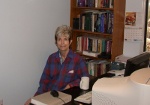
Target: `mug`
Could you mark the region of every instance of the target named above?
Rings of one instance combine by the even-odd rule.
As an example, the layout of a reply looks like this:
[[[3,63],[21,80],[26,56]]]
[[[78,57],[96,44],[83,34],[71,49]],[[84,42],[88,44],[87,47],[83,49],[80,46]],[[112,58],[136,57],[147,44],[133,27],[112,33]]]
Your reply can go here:
[[[80,83],[80,89],[87,90],[89,89],[89,77],[82,77]]]

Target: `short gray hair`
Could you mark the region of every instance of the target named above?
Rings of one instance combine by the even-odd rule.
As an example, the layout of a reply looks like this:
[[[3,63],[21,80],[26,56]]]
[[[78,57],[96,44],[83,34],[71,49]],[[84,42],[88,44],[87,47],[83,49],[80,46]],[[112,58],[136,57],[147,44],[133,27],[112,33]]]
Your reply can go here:
[[[55,41],[57,41],[57,37],[60,36],[67,36],[69,39],[69,41],[72,40],[72,28],[66,25],[61,25],[63,26],[60,26],[56,29],[55,34]]]

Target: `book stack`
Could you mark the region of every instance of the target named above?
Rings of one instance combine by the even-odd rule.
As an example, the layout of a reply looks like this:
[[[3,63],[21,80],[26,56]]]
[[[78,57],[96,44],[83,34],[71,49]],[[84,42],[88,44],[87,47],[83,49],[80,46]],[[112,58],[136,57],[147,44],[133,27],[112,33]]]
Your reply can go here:
[[[112,40],[107,38],[92,37],[88,36],[78,36],[77,39],[77,46],[76,50],[79,52],[81,52],[85,55],[96,57],[100,54],[105,52],[107,54],[111,54],[112,42]]]
[[[105,60],[92,60],[88,62],[87,61],[87,65],[89,74],[96,77],[106,73],[110,70],[110,65],[111,63]]]
[[[78,7],[90,7],[103,8],[113,8],[113,3],[114,5],[113,1],[114,2],[113,0],[77,0],[77,3],[76,3]]]
[[[113,28],[113,17],[114,19],[113,15],[114,15],[112,11],[106,10],[108,11],[99,11],[95,10],[92,10],[88,11],[84,11],[83,13],[79,14],[78,18],[74,18],[73,21],[73,28],[76,29],[80,29],[88,31],[97,32],[103,33],[112,34]]]

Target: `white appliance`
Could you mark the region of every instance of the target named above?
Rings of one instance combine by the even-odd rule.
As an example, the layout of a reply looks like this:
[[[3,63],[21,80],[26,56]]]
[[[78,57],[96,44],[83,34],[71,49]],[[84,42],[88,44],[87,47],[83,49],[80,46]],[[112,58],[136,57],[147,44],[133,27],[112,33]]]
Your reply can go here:
[[[134,72],[129,76],[127,77],[109,78],[102,78],[97,80],[93,86],[92,91],[92,105],[150,105],[150,98],[149,100],[150,94],[150,68],[143,68],[145,69],[141,69]]]

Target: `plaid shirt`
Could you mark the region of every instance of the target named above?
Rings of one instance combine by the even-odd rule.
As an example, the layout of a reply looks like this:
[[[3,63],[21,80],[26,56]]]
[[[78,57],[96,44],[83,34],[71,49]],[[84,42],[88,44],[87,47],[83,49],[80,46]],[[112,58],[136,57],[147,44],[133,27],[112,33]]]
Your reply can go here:
[[[42,75],[40,81],[39,85],[40,85],[35,95],[41,94],[48,91],[53,90],[57,90],[61,91],[62,90],[69,84],[70,87],[77,86],[79,86],[80,80],[82,76],[89,76],[85,61],[78,55],[71,50],[69,50],[69,52],[66,58],[62,64],[61,65],[60,59],[61,59],[59,55],[59,51],[56,52],[51,55],[50,55],[48,59]]]

